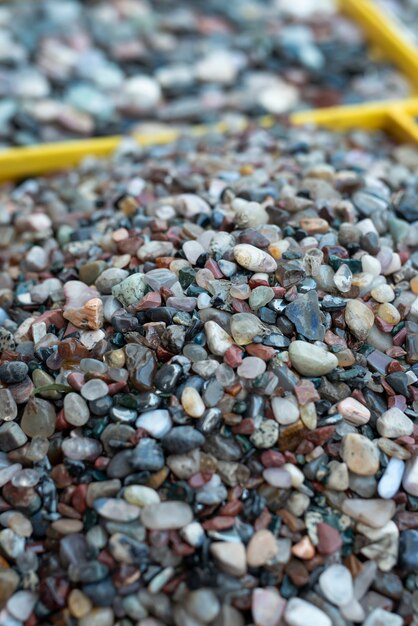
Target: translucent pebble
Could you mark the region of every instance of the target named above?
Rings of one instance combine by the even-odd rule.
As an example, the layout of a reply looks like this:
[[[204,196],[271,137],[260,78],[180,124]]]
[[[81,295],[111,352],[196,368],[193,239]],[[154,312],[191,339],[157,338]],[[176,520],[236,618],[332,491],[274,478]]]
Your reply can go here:
[[[338,290],[343,293],[350,291],[353,277],[352,272],[346,264],[342,264],[339,268],[334,275],[334,283]]]
[[[0,421],[9,421],[14,420],[17,416],[17,405],[9,389],[0,389]]]
[[[315,277],[319,274],[321,265],[322,265],[324,256],[323,252],[318,248],[312,248],[307,250],[303,259],[303,263],[305,271],[307,276],[311,276]]]
[[[198,309],[202,309],[209,308],[211,305],[211,297],[209,294],[205,293],[200,293],[197,299],[197,305]]]
[[[80,360],[80,366],[83,372],[94,374],[104,374],[107,372],[108,368],[107,364],[101,361],[95,359],[89,358],[85,358]]]
[[[84,398],[77,393],[71,392],[64,397],[64,415],[67,422],[72,425],[77,427],[82,426],[88,422],[90,416],[90,412],[87,404]]]
[[[222,363],[217,369],[215,375],[216,379],[223,387],[227,387],[233,384],[236,377],[235,373],[233,369],[227,365]]]
[[[16,463],[3,467],[0,464],[0,488],[6,484],[13,479],[14,475],[22,469],[22,465]]]
[[[261,358],[257,357],[247,357],[243,359],[241,365],[237,369],[237,373],[240,377],[248,379],[253,379],[259,376],[265,372],[266,368],[266,363]]]
[[[96,400],[103,397],[108,394],[108,385],[103,381],[99,379],[92,379],[83,385],[81,389],[81,394],[86,400],[91,401]]]
[[[85,460],[94,460],[99,456],[102,450],[102,446],[98,440],[87,437],[75,437],[64,440],[62,447],[62,452],[69,459],[82,461]]]
[[[367,254],[361,258],[363,272],[371,274],[374,276],[377,276],[381,274],[382,267],[380,262],[377,258]]]
[[[201,254],[205,254],[205,250],[201,244],[196,241],[186,241],[183,245],[183,250],[186,257],[189,262],[194,265]]]
[[[251,293],[251,289],[247,283],[243,283],[241,284],[233,284],[230,289],[230,293],[231,297],[236,298],[242,300],[248,299]]]
[[[208,290],[210,286],[211,280],[212,282],[215,278],[213,274],[209,269],[204,268],[197,271],[195,279],[197,284],[197,285],[203,288]]]
[[[11,483],[16,487],[27,488],[36,486],[39,482],[41,477],[39,471],[32,469],[23,469],[15,473],[11,479]]]

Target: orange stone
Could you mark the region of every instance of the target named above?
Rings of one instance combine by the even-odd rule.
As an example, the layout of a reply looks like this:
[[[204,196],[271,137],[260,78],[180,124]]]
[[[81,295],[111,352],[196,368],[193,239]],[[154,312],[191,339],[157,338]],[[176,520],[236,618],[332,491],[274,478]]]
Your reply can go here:
[[[292,553],[298,558],[304,560],[309,560],[313,558],[315,554],[315,549],[310,540],[308,536],[304,536],[302,540],[295,544],[292,548]]]
[[[412,278],[410,282],[410,287],[413,293],[418,295],[418,275]]]

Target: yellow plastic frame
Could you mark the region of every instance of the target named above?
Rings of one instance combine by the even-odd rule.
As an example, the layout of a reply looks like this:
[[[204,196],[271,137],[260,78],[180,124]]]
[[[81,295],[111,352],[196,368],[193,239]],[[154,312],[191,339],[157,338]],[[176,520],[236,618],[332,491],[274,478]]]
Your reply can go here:
[[[413,118],[418,115],[418,96],[402,100],[327,108],[293,114],[289,118],[294,125],[315,124],[337,130],[360,128],[367,130],[384,129],[401,141],[418,143],[418,126]],[[112,153],[120,144],[122,136],[111,137],[62,142],[19,148],[12,148],[0,153],[0,182],[50,172],[60,169],[73,166],[89,155],[104,157]],[[362,26],[370,40],[382,51],[387,59],[394,63],[409,80],[418,95],[418,50],[411,44],[405,40],[401,30],[392,24],[391,20],[370,0],[339,0],[340,8]],[[183,134],[182,129],[173,129],[133,135],[139,145],[145,146],[169,143]],[[231,129],[224,122],[211,127],[203,126],[192,126],[187,132],[195,136],[202,135],[211,130],[224,133]],[[268,127],[274,125],[274,117],[265,116],[257,121],[261,126]]]
[[[418,113],[418,96],[398,101],[391,101],[348,106],[326,108],[298,113],[291,116],[291,121],[295,124],[315,124],[338,130],[343,130],[351,128],[362,128],[366,130],[382,129],[391,134],[399,140],[411,143],[418,143],[418,126],[414,118]],[[393,24],[389,17],[384,14],[371,0],[339,0],[339,5],[342,11],[354,19],[364,30],[370,40],[409,80],[415,92],[418,93],[418,50],[414,45],[405,40],[402,30]]]

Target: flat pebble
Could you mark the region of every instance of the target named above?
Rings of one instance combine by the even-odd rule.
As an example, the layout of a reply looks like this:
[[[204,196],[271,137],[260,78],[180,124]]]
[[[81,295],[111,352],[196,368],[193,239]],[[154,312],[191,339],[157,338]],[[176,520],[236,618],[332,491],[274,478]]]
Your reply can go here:
[[[160,530],[179,529],[184,527],[191,523],[193,519],[193,514],[189,505],[183,502],[169,501],[171,502],[164,502],[147,506],[143,509],[141,519],[143,525],[147,528],[155,530]]]

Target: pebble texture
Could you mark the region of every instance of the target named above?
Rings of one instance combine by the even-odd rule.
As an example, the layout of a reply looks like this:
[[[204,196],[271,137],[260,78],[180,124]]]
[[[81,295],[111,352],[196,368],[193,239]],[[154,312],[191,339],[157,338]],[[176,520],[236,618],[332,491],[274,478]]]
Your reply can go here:
[[[383,136],[293,129],[277,124],[273,129],[184,139],[175,144],[144,149],[125,144],[108,162],[90,159],[70,172],[4,185],[0,190],[1,243],[0,296],[0,551],[0,626],[12,626],[283,626],[415,625],[418,593],[418,242],[417,151],[390,144]],[[174,4],[165,13],[171,35],[159,40],[159,67],[178,33],[197,29],[221,43],[235,27],[236,3],[232,3],[228,23],[223,23],[224,6],[208,21],[201,12],[192,23]],[[120,17],[137,7],[136,22],[146,28],[147,4],[94,2],[100,32],[105,13],[117,32],[114,6]],[[211,72],[227,71],[227,61],[199,65],[199,83],[206,80],[206,98],[216,101]],[[153,66],[145,34],[139,39],[129,75],[133,80],[136,64]],[[140,96],[150,105],[153,88],[145,81],[127,81],[133,108]],[[248,43],[244,30],[238,46],[232,48],[240,78]],[[275,34],[273,73],[283,61],[284,30]],[[251,59],[261,59],[270,34],[259,28]],[[119,55],[133,54],[128,30],[116,46]],[[285,21],[298,41],[305,36],[289,16]],[[296,44],[288,41],[284,49],[294,58]],[[60,13],[72,0],[48,9]],[[303,82],[300,69],[287,80]],[[69,44],[53,57],[67,58]],[[68,10],[68,42],[73,41]],[[77,50],[89,43],[78,39]]]

